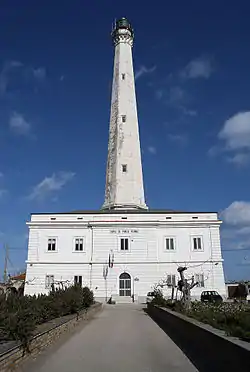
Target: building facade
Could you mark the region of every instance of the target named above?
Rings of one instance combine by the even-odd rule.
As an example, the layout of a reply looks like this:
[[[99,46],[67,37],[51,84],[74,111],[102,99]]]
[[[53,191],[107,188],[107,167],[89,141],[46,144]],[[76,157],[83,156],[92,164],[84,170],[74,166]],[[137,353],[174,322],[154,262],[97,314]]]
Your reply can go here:
[[[145,301],[147,293],[153,289],[155,285],[163,284],[163,289],[166,295],[170,295],[171,287],[176,285],[179,279],[177,271],[178,266],[187,266],[186,276],[191,279],[192,275],[199,285],[192,290],[192,297],[198,299],[203,290],[217,290],[220,294],[226,295],[220,241],[220,223],[217,213],[180,212],[168,210],[150,210],[145,203],[136,99],[132,57],[132,48],[135,34],[127,19],[123,18],[116,22],[112,35],[115,51],[107,164],[105,198],[102,209],[95,211],[76,211],[65,213],[32,214],[29,224],[29,236],[25,294],[49,293],[52,285],[62,287],[77,283],[89,286],[98,300],[108,300],[111,296],[118,302]]]

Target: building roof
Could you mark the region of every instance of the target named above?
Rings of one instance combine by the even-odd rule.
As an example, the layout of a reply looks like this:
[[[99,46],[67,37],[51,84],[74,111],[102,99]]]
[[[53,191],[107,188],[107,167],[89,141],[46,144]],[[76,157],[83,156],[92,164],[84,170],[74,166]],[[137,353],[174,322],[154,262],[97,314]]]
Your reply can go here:
[[[18,274],[20,275],[12,276],[9,278],[12,280],[23,280],[24,282],[26,275],[25,271],[24,273]]]
[[[122,210],[106,209],[102,210],[77,210],[65,212],[54,212],[30,213],[39,215],[40,214],[44,215],[51,214],[201,214],[216,213],[218,212],[198,211],[181,211],[166,209],[151,209],[147,210],[142,209],[134,210]]]

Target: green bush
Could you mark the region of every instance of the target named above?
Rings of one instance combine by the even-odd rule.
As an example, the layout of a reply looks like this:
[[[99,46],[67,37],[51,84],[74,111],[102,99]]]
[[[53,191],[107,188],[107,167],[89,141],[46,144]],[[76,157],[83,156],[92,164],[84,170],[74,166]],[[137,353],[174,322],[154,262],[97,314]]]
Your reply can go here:
[[[0,341],[7,339],[20,341],[24,352],[29,350],[29,344],[36,326],[43,323],[58,317],[76,313],[77,317],[80,311],[89,307],[94,302],[93,293],[88,287],[81,288],[78,284],[67,288],[51,291],[49,295],[27,296],[20,297],[13,295],[9,295],[6,299],[4,295],[0,295]]]
[[[196,301],[191,303],[191,310],[186,310],[181,301],[173,301],[164,299],[163,295],[161,291],[157,291],[154,298],[151,303],[158,306],[169,308],[169,309],[183,313],[188,316],[219,329],[224,330],[227,335],[241,338],[250,342],[250,307],[248,304],[240,303],[204,303]]]
[[[154,291],[154,296],[152,301],[151,302],[152,305],[154,305],[162,307],[166,307],[166,303],[167,303],[166,299],[165,299],[161,290],[158,289]]]
[[[250,309],[249,305],[245,304],[225,303],[217,304],[213,304],[197,302],[193,302],[191,308],[192,309],[185,314],[196,319],[200,321],[211,325],[216,328],[224,330],[228,335],[246,339],[250,341]]]

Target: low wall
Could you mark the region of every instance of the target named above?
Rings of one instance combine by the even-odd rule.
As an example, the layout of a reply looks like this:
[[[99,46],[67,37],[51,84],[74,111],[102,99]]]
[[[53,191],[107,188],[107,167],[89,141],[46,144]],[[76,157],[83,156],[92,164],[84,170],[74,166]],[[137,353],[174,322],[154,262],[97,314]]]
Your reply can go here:
[[[80,313],[78,318],[78,320],[76,314],[73,318],[65,320],[66,321],[50,329],[33,337],[30,344],[30,353],[23,356],[23,351],[20,346],[16,346],[0,355],[0,371],[3,372],[11,371],[18,365],[25,360],[31,356],[36,356],[42,349],[51,344],[63,334],[71,330],[78,324],[82,321],[87,321],[94,317],[95,314],[102,309],[102,304],[96,303],[90,307],[86,312],[86,310]]]
[[[225,332],[214,328],[168,309],[148,305],[147,312],[151,317],[170,337],[175,343],[186,355],[200,372],[233,371],[250,372],[250,344],[233,337],[226,336]]]

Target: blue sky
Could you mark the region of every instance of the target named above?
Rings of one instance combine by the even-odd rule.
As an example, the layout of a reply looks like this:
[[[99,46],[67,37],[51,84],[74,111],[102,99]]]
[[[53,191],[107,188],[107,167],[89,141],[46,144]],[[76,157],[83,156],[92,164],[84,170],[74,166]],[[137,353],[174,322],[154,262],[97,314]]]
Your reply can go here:
[[[113,48],[110,36],[112,21],[125,15],[132,22],[135,32],[134,60],[146,197],[149,207],[194,211],[219,211],[224,221],[222,229],[222,244],[224,251],[226,279],[250,278],[250,202],[249,193],[250,171],[250,110],[249,91],[250,81],[249,16],[250,6],[247,1],[232,2],[220,1],[203,2],[199,1],[155,1],[147,6],[145,1],[70,1],[59,3],[44,0],[28,1],[1,1],[0,10],[0,237],[1,244],[0,269],[3,265],[3,243],[9,243],[12,270],[23,269],[27,245],[27,229],[25,224],[31,212],[68,211],[76,209],[98,209],[103,204],[106,165],[113,56]]]

